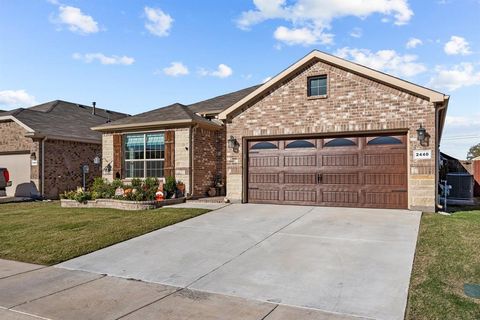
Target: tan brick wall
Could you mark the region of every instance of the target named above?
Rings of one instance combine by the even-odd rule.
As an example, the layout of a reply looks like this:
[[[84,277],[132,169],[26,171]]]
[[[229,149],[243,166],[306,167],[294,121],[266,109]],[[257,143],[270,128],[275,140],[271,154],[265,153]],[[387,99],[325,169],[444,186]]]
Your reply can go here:
[[[435,145],[436,136],[435,127],[435,106],[426,100],[384,85],[321,62],[317,62],[309,65],[265,96],[247,106],[244,112],[234,115],[231,123],[227,123],[227,137],[234,136],[240,143],[243,137],[274,135],[322,133],[369,132],[369,131],[408,130],[409,150],[409,207],[413,209],[418,208],[434,210],[436,194],[435,179],[435,163],[437,155]],[[231,149],[227,149],[226,167],[227,171],[227,196],[233,200],[239,200],[242,196],[242,145],[238,153],[234,153]],[[312,99],[307,97],[307,76],[328,75],[328,97]],[[416,130],[422,122],[430,136],[430,147],[421,147],[417,141]],[[414,149],[432,149],[433,156],[432,160],[413,160]]]
[[[113,181],[114,180],[113,163],[113,135],[110,133],[104,133],[102,136],[102,177],[107,180],[109,181]],[[110,163],[111,170],[110,171],[104,170]]]
[[[175,130],[175,179],[182,181],[185,185],[185,189],[187,193],[191,193],[190,188],[190,146],[190,128],[181,128]]]
[[[82,185],[82,173],[80,168],[84,164],[88,164],[90,169],[86,179],[88,187],[92,183],[94,178],[101,176],[101,166],[93,164],[93,160],[96,155],[100,155],[102,148],[101,144],[96,144],[56,140],[47,140],[45,143],[45,196],[49,198],[58,198],[59,194],[67,190],[73,190]]]
[[[33,183],[37,191],[41,189],[41,182],[40,178],[41,166],[41,144],[40,140],[34,140],[24,136],[27,132],[24,128],[15,122],[8,120],[10,121],[0,122],[0,153],[19,152],[35,153],[37,160],[37,165],[30,165],[30,179]]]
[[[0,152],[19,151],[30,151],[32,148],[33,142],[31,138],[24,137],[27,131],[22,127],[15,122],[11,121],[5,122],[0,122]]]

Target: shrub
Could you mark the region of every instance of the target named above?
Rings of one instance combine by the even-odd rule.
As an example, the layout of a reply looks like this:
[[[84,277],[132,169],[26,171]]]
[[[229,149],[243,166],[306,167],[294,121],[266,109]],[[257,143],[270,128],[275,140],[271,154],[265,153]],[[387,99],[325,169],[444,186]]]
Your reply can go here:
[[[132,189],[140,189],[142,186],[142,180],[138,178],[134,178],[133,180],[132,178],[131,185]]]
[[[115,193],[115,189],[112,184],[111,184],[103,178],[97,177],[94,181],[91,190],[90,188],[92,198],[94,199],[103,198],[111,198],[113,197]]]
[[[72,200],[76,200],[78,202],[83,203],[87,201],[92,199],[90,192],[81,190],[79,190],[75,192],[74,199]]]
[[[175,194],[176,188],[176,182],[174,177],[168,176],[170,177],[166,177],[166,180],[164,186],[164,191],[166,195],[167,199],[168,198]]]

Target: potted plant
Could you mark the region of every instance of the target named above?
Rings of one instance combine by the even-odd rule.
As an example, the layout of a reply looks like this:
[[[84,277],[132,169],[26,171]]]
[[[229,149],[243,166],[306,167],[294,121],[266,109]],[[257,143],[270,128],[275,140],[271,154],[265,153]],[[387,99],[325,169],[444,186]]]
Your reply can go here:
[[[177,181],[176,187],[177,191],[177,196],[179,197],[183,197],[185,194],[185,184],[181,181],[179,181],[181,180]]]
[[[167,198],[171,198],[175,196],[176,186],[176,181],[174,177],[168,176],[170,177],[166,177],[164,186],[164,190],[166,197]]]

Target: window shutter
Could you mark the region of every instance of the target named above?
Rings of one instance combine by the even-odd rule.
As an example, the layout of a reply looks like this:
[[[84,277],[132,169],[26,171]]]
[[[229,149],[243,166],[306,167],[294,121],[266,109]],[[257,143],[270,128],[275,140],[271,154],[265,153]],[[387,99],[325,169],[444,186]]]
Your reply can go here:
[[[165,132],[165,151],[164,172],[164,176],[166,177],[170,176],[175,177],[175,131],[171,130]]]
[[[123,150],[122,135],[120,134],[114,134],[113,137],[113,172],[114,178],[119,178],[121,179],[123,177],[122,172],[122,148]]]

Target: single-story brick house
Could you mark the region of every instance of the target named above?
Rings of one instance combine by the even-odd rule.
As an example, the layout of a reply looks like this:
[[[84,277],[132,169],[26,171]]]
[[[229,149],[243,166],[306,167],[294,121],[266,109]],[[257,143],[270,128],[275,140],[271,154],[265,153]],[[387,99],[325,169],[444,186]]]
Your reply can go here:
[[[264,84],[187,106],[177,104],[92,128],[103,133],[103,151],[105,163],[113,162],[113,173],[103,175],[109,179],[153,176],[162,177],[171,175],[185,182],[189,195],[202,196],[219,180],[226,182],[226,197],[232,201],[259,203],[414,209],[432,211],[436,208],[437,194],[439,146],[449,99],[446,95],[319,51],[313,51]]]
[[[7,196],[41,196],[47,198],[57,198],[62,191],[71,190],[82,185],[83,174],[81,169],[82,165],[89,165],[89,172],[85,179],[90,182],[95,177],[101,175],[102,167],[93,163],[95,157],[101,158],[101,149],[102,136],[98,132],[92,131],[91,127],[126,117],[128,115],[60,100],[56,100],[28,108],[21,108],[0,113],[0,167],[8,167],[13,185],[7,188]]]

